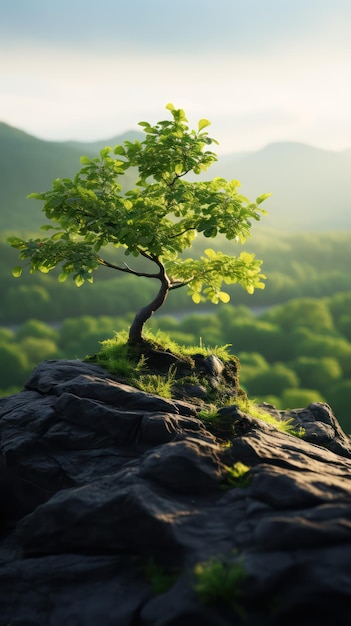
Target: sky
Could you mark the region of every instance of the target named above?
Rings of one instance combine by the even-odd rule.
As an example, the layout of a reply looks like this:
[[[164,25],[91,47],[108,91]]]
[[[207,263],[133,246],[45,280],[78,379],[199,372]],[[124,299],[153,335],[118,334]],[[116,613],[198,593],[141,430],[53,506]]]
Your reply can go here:
[[[154,122],[170,117],[164,106],[169,102],[184,109],[192,126],[203,116],[213,123],[208,133],[219,141],[218,154],[256,150],[276,141],[301,142],[328,150],[351,149],[351,0],[165,0],[0,0],[0,120],[43,139],[91,141],[109,138],[137,127],[139,120]]]

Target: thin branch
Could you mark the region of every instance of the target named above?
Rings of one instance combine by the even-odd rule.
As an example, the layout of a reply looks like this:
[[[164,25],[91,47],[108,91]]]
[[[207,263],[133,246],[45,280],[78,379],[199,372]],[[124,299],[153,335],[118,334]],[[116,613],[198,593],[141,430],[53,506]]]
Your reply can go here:
[[[154,275],[162,281],[166,276],[166,272],[165,267],[161,260],[156,255],[147,253],[147,252],[140,248],[137,248],[137,251],[143,256],[150,261],[155,263],[159,268],[159,273]],[[169,280],[167,276],[167,281]]]
[[[172,181],[169,183],[168,183],[165,181],[168,186],[171,187],[174,185],[177,180],[183,177],[188,174],[188,173],[192,171],[193,168],[189,168],[189,169],[185,171],[181,174],[176,174]]]
[[[169,288],[171,290],[177,289],[187,285],[194,279],[194,276],[189,279],[183,282],[181,281],[177,281],[171,284]]]
[[[123,260],[123,264],[126,269],[127,267],[127,270],[131,273],[133,273],[134,269],[133,271],[131,267],[130,269],[130,266],[124,261]]]
[[[155,278],[159,279],[160,277],[159,272],[157,273],[149,273],[141,272],[134,270],[127,265],[126,263],[124,268],[123,267],[113,264],[100,258],[99,257],[98,261],[101,265],[127,273],[132,274],[136,276],[141,277]]]
[[[184,230],[169,237],[169,239],[172,239],[180,236],[184,234],[189,231],[197,229],[194,227],[195,226],[184,229]]]
[[[149,260],[156,263],[159,267],[162,267],[162,265],[160,265],[160,263],[157,257],[154,255],[148,253],[141,248],[137,248],[137,250],[139,253],[140,254]]]

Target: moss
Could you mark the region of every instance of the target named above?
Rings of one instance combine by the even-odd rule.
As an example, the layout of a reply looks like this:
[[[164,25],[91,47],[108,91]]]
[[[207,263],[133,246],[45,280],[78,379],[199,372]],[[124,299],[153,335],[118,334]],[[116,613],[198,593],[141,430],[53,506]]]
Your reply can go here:
[[[87,361],[94,362],[105,368],[113,374],[124,378],[126,382],[146,391],[167,397],[176,397],[176,390],[192,381],[193,385],[203,385],[209,398],[213,397],[217,398],[220,393],[222,396],[229,382],[234,389],[238,384],[237,374],[239,366],[237,358],[228,354],[228,345],[211,350],[202,346],[180,346],[170,339],[168,335],[159,331],[154,335],[149,331],[145,333],[145,339],[141,344],[129,345],[127,332],[123,331],[116,334],[113,338],[103,341],[101,349],[98,353],[91,357],[86,357]],[[224,364],[222,377],[216,377],[205,367],[206,357],[214,356]],[[218,383],[219,378],[223,378],[223,385]]]
[[[239,381],[240,364],[238,359],[228,353],[228,345],[218,348],[210,349],[203,346],[179,346],[166,333],[159,331],[154,335],[149,330],[145,334],[145,342],[132,347],[128,342],[128,335],[126,331],[120,331],[112,338],[102,342],[101,350],[95,355],[86,359],[97,363],[125,382],[147,392],[167,398],[189,399],[188,391],[193,386],[194,397],[190,399],[199,406],[198,416],[215,436],[222,440],[230,440],[235,434],[235,423],[237,419],[235,414],[238,410],[252,417],[263,420],[281,431],[297,436],[303,436],[304,430],[295,430],[291,420],[286,421],[278,419],[248,398],[246,392],[240,388]],[[206,367],[206,359],[212,355],[222,362],[223,370],[220,375],[213,375]],[[232,407],[233,411],[222,409]]]

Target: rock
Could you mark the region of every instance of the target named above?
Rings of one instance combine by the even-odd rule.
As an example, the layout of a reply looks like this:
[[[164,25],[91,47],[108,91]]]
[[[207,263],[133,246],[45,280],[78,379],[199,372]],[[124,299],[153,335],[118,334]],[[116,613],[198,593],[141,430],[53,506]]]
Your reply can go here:
[[[253,626],[348,624],[351,581],[351,439],[344,433],[328,405],[312,403],[308,407],[284,412],[266,404],[265,409],[280,420],[291,419],[295,429],[304,428],[302,437],[293,436],[239,410],[235,405],[220,410],[221,419],[234,422],[226,441],[207,430],[205,423],[198,417],[199,407],[186,400],[168,400],[140,391],[117,380],[100,367],[78,361],[47,361],[37,366],[21,393],[0,400],[0,495],[2,505],[0,547],[0,613],[3,624],[46,626],[95,626],[98,622],[108,626],[231,626],[235,623]],[[247,480],[243,482],[236,478],[238,468],[245,468]],[[211,374],[220,374],[213,362]]]
[[[204,359],[204,364],[206,368],[209,372],[212,377],[218,377],[223,373],[224,369],[224,365],[222,361],[217,357],[214,355],[210,355]]]
[[[296,427],[304,429],[304,440],[329,449],[338,454],[350,458],[351,456],[351,438],[345,434],[328,404],[315,402],[302,409],[286,411],[279,411],[269,405],[264,405],[264,409],[279,419],[283,418],[288,420],[292,420]]]

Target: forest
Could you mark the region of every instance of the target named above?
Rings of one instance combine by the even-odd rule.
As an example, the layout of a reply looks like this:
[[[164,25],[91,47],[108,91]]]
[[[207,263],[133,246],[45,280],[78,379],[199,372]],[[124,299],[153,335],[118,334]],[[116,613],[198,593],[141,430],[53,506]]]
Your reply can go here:
[[[245,247],[264,260],[263,270],[267,276],[266,288],[250,295],[236,286],[230,287],[231,303],[223,305],[194,305],[182,289],[170,295],[160,314],[154,316],[148,323],[149,329],[166,331],[180,345],[204,345],[209,347],[229,344],[229,350],[239,357],[241,365],[240,383],[253,400],[272,403],[278,408],[298,408],[314,401],[324,401],[331,405],[346,432],[351,433],[351,417],[349,411],[351,400],[351,278],[349,270],[351,259],[351,232],[289,234],[265,230],[254,234]],[[98,351],[102,341],[127,328],[136,312],[152,295],[154,287],[148,280],[116,274],[106,269],[101,269],[93,285],[87,284],[77,289],[73,282],[58,283],[56,272],[23,276],[19,284],[11,275],[11,268],[16,262],[16,252],[10,248],[3,237],[0,243],[0,276],[3,304],[0,314],[0,347],[1,395],[7,395],[20,389],[37,363],[45,359],[60,358],[83,358]],[[203,246],[199,240],[193,248],[192,253],[200,254]],[[221,248],[225,248],[223,241],[218,241]]]

